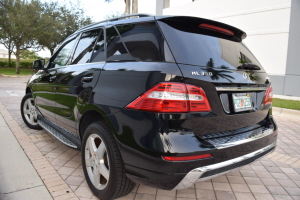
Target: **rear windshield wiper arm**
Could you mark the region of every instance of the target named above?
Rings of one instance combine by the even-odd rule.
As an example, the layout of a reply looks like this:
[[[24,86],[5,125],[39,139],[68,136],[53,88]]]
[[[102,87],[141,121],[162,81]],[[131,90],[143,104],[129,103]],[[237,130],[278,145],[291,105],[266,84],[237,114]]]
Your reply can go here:
[[[254,70],[260,70],[261,68],[259,66],[252,63],[243,63],[243,64],[237,67],[237,69]]]

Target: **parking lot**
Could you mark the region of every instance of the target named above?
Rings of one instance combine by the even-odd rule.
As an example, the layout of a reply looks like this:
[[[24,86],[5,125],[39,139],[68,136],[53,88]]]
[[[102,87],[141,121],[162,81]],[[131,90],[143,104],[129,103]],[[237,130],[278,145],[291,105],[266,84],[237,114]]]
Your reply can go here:
[[[119,199],[154,199],[158,200],[193,199],[239,199],[243,200],[254,199],[263,200],[276,199],[300,199],[300,120],[285,117],[275,116],[276,121],[279,127],[278,145],[275,152],[256,162],[224,175],[205,182],[199,182],[189,189],[168,191],[160,190],[144,186],[136,186],[133,192],[126,196]],[[0,77],[0,112],[9,127],[39,175],[41,179],[51,195],[55,199],[96,199],[89,189],[85,180],[82,169],[80,152],[67,147],[43,130],[34,130],[30,129],[24,124],[19,111],[20,103],[24,94],[26,82],[29,77],[16,78]]]

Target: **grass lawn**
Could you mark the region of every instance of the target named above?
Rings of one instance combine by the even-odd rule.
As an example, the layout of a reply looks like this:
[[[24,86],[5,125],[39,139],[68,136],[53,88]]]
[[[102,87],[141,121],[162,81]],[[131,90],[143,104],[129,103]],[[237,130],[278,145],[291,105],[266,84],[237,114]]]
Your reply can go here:
[[[289,109],[300,110],[300,101],[294,100],[288,100],[276,98],[273,98],[273,103],[271,104],[275,107],[285,108]]]
[[[20,74],[16,74],[16,69],[14,68],[0,68],[0,74],[9,75],[28,75],[33,74],[33,70],[31,69],[20,69]]]

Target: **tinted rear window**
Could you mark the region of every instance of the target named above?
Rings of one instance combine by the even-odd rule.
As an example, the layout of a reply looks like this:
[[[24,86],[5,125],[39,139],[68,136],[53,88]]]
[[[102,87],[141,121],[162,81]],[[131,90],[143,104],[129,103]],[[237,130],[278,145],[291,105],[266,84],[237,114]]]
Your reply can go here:
[[[115,29],[116,28],[112,27],[106,30],[107,53],[107,61],[131,61],[135,60],[128,52],[125,47],[121,40],[119,35]]]
[[[158,23],[162,30],[170,47],[176,61],[178,63],[219,68],[230,69],[236,69],[240,65],[244,63],[252,63],[258,65],[261,69],[261,71],[264,71],[261,65],[253,55],[247,48],[243,43],[237,42],[232,41],[199,33],[192,32],[179,30],[163,22],[159,21]]]

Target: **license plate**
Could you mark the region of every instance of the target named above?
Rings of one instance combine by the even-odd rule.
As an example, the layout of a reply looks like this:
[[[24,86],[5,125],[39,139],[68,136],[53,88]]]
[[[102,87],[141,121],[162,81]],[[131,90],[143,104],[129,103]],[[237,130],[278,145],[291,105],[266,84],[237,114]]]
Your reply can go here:
[[[250,110],[252,109],[251,100],[251,94],[249,93],[236,93],[232,94],[233,98],[234,108],[235,112],[239,112],[243,111]]]

